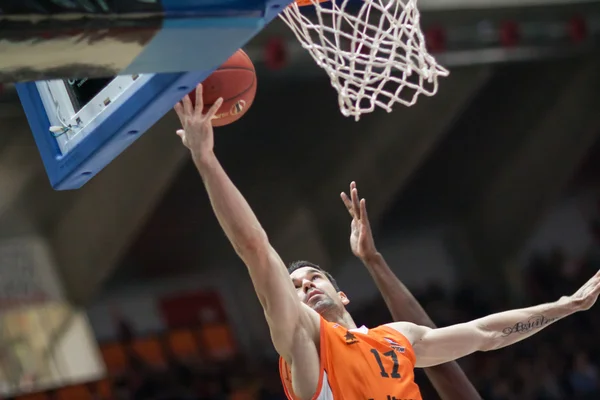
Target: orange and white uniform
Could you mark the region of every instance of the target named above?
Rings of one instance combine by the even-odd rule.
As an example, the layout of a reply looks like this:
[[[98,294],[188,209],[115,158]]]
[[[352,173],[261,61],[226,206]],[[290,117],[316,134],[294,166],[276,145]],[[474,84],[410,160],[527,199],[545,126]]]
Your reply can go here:
[[[401,334],[395,330],[384,325],[373,329],[364,327],[349,330],[337,324],[328,322],[321,318],[320,327],[320,372],[317,390],[312,400],[423,400],[418,387],[414,380],[415,354],[409,341]],[[290,366],[280,358],[280,374],[287,398],[291,400],[299,400],[293,390]]]

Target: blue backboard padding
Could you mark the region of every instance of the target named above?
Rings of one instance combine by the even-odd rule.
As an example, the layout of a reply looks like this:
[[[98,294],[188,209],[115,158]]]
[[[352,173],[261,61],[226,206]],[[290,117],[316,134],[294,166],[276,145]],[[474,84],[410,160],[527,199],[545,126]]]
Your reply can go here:
[[[292,0],[163,0],[166,18],[162,29],[148,44],[142,52],[122,74],[126,75],[136,73],[170,72],[156,74],[126,101],[99,124],[97,128],[68,153],[62,157],[55,139],[49,131],[50,123],[43,105],[35,82],[21,83],[16,85],[25,112],[52,186],[57,190],[78,189],[91,179],[161,118],[186,94],[207,77],[232,54],[244,45],[282,10]],[[195,18],[185,14],[190,8],[203,11],[209,14],[218,9],[220,17],[210,18]],[[224,7],[229,9],[232,16],[222,17]],[[171,72],[187,70],[194,65],[194,72]]]
[[[220,12],[224,10],[228,12],[237,13],[246,10],[260,10],[264,11],[265,4],[270,2],[263,0],[162,0],[161,3],[163,9],[167,15],[179,12],[186,12],[190,11],[195,13],[200,12],[210,13],[211,12]]]
[[[164,21],[163,28],[144,48],[132,63],[123,71],[124,75],[136,74],[140,71],[152,71],[157,73],[170,72],[180,72],[183,66],[189,66],[196,70],[211,70],[227,59],[261,29],[263,21],[259,18],[239,17],[240,18],[214,19],[207,20],[200,29],[193,22],[186,19],[169,19]],[[182,45],[182,39],[186,39],[189,45]],[[218,64],[214,65],[217,59]]]

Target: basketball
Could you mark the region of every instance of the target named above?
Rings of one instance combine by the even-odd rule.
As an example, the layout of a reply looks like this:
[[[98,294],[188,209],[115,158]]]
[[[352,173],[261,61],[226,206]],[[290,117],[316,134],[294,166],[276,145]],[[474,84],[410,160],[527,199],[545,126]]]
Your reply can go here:
[[[254,100],[257,86],[255,69],[253,63],[245,52],[240,49],[222,65],[209,76],[203,83],[204,112],[207,112],[217,99],[223,97],[223,103],[218,111],[212,121],[212,125],[216,127],[228,125],[240,119],[248,110],[251,106]],[[195,106],[195,90],[190,93],[190,98]]]

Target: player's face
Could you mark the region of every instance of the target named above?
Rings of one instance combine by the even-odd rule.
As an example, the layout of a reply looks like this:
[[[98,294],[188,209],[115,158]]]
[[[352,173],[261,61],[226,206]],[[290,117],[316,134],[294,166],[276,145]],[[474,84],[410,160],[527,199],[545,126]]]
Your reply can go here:
[[[296,289],[298,295],[302,302],[306,304],[316,311],[322,314],[327,311],[335,308],[339,309],[343,309],[345,305],[349,303],[348,299],[343,292],[337,292],[327,277],[320,271],[311,267],[305,267],[295,270],[290,276]]]

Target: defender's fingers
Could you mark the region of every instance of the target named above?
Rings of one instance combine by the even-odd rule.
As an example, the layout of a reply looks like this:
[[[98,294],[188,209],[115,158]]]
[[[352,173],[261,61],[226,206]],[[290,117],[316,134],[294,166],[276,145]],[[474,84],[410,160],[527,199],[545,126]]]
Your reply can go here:
[[[340,196],[351,217],[354,218],[353,210],[352,207],[352,203],[350,199],[346,194],[347,193],[342,192]]]
[[[370,228],[370,223],[368,217],[366,206],[366,201],[363,197],[360,202],[361,218],[360,216],[362,224],[365,226]]]
[[[356,188],[354,188],[351,193],[351,196],[354,215],[359,218],[360,218],[360,207],[358,195],[358,192]]]

